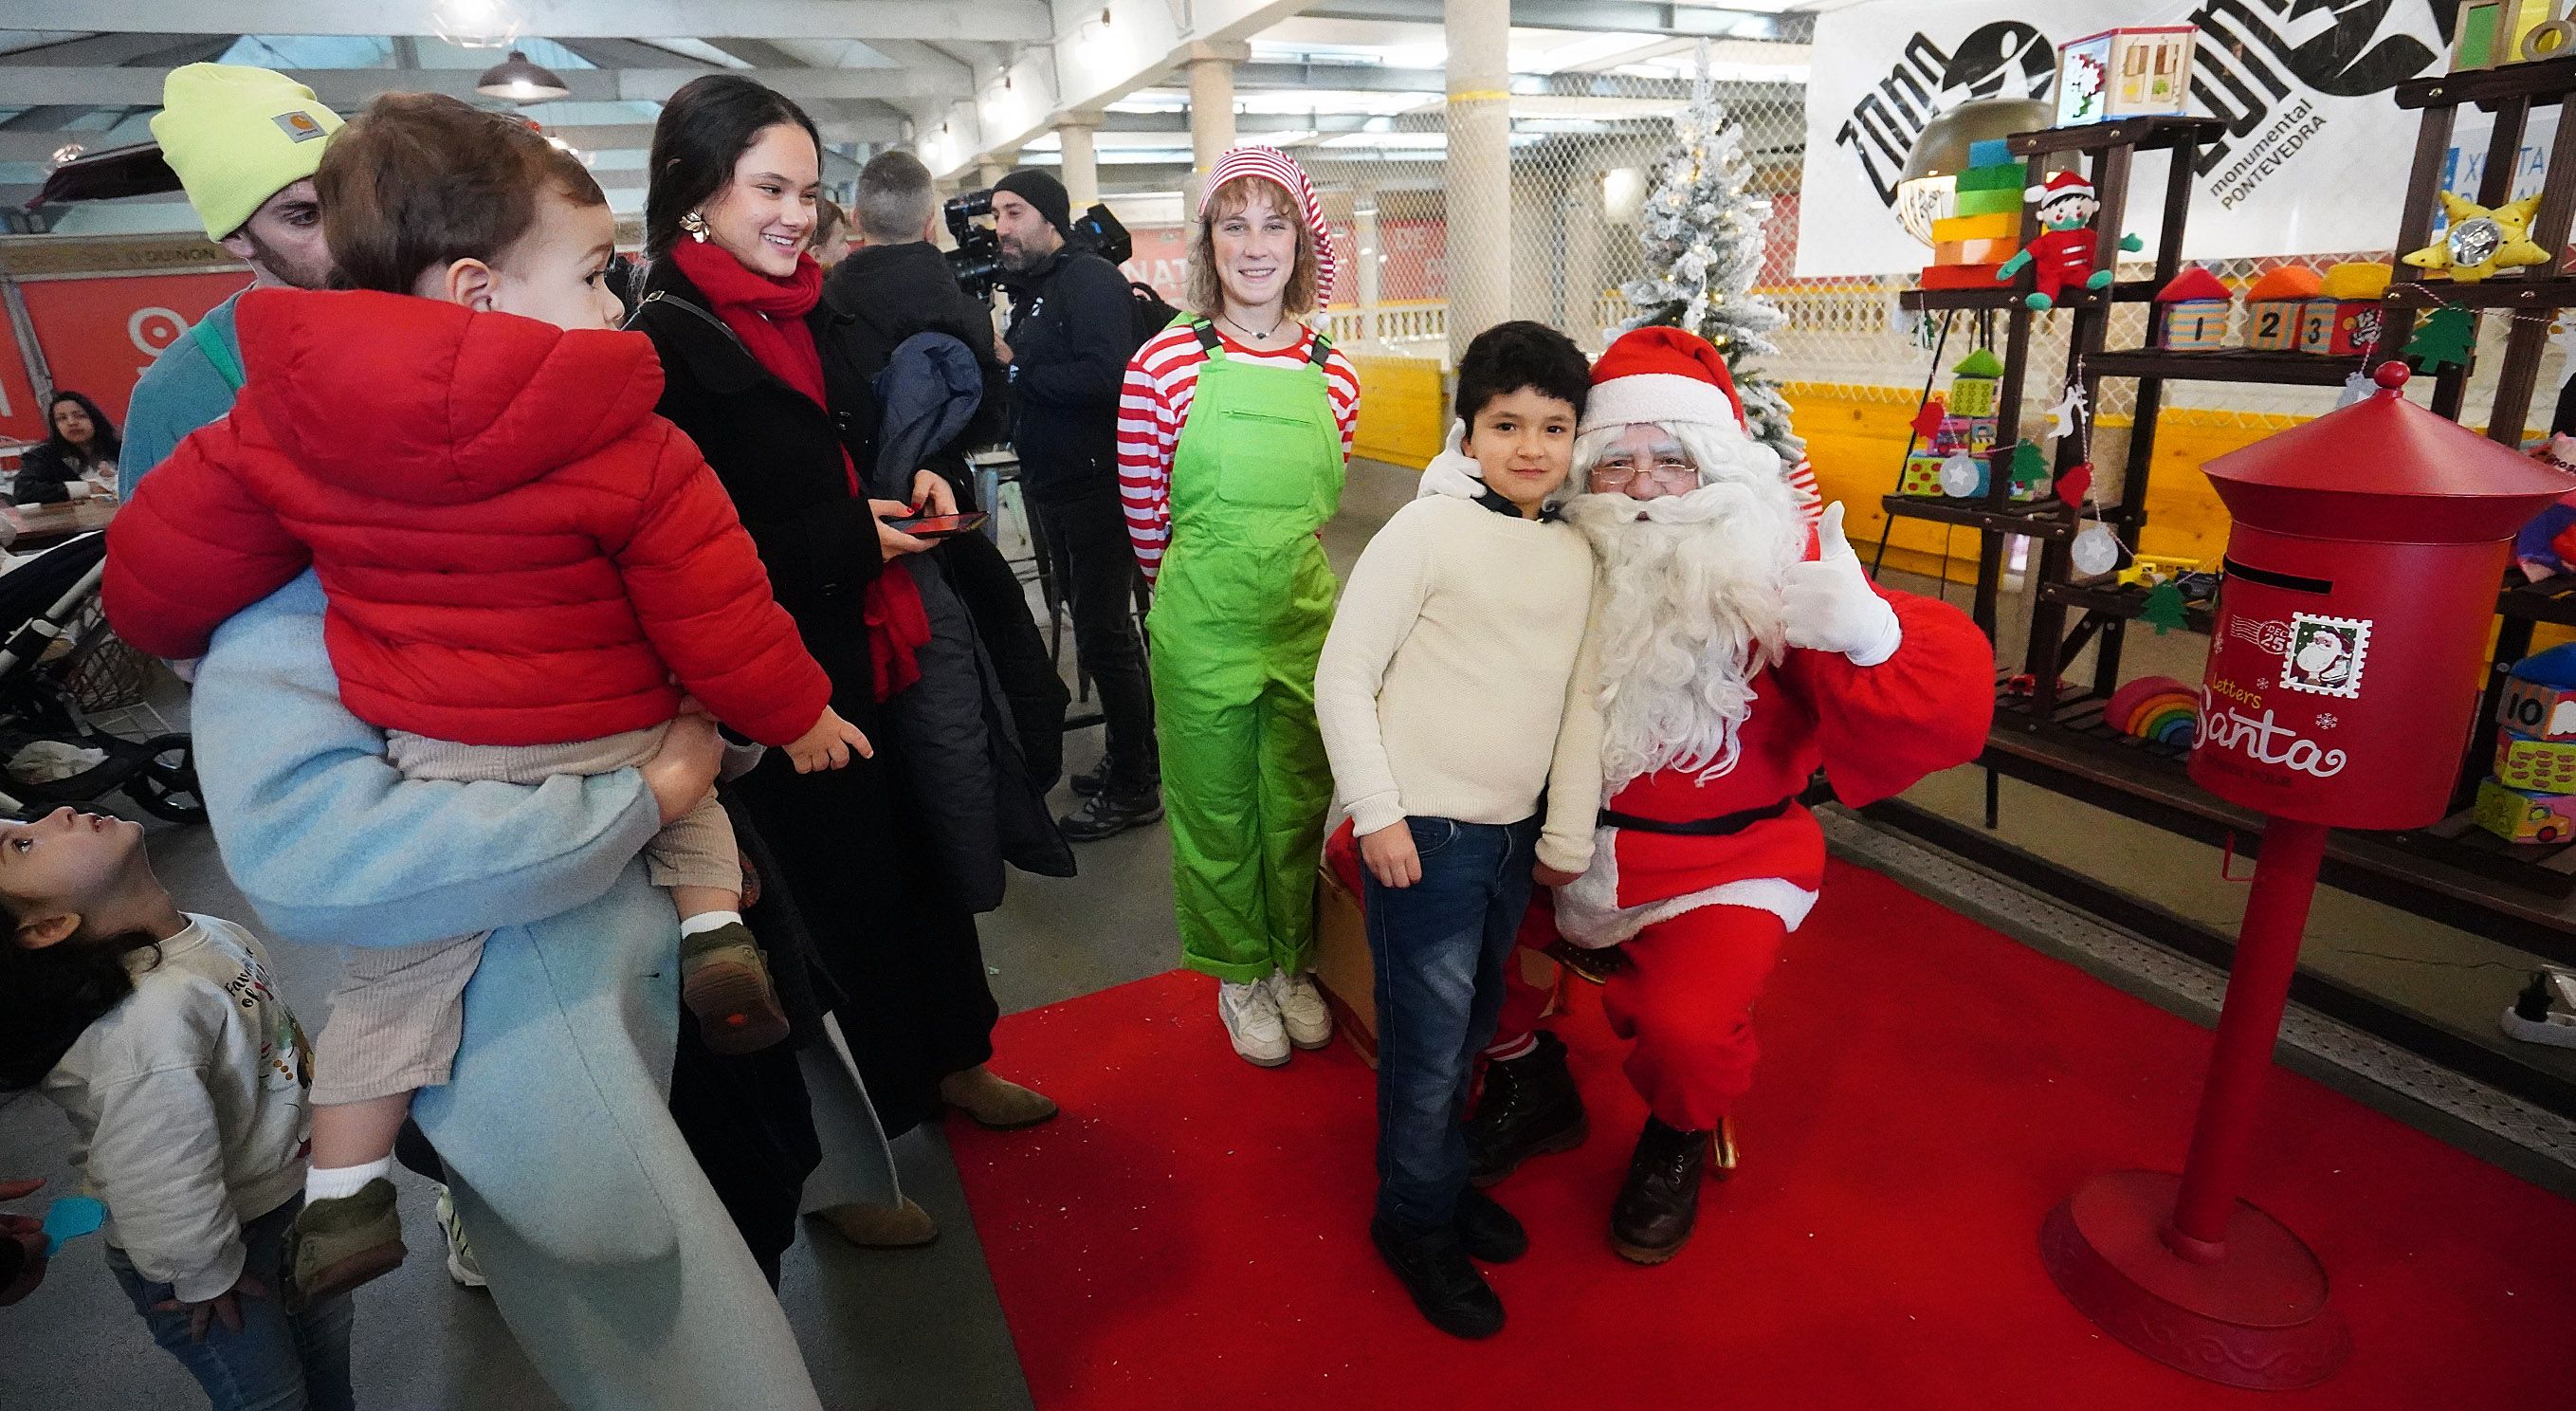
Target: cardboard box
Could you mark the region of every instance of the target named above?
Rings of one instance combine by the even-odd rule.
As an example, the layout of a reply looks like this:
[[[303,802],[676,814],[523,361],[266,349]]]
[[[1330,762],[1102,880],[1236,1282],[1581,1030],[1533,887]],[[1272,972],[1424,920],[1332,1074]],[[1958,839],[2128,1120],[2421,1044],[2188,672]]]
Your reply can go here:
[[[2010,259],[2020,248],[2016,238],[1991,238],[1940,242],[1935,245],[1935,263],[1942,265],[1998,265]]]
[[[2025,202],[2024,192],[2016,186],[1974,190],[1962,189],[1954,192],[1954,213],[1959,216],[2002,214],[2019,215]]]
[[[1326,866],[1318,869],[1316,906],[1317,944],[1316,978],[1335,1017],[1337,1032],[1344,1036],[1373,1068],[1376,1061],[1376,1018],[1373,999],[1374,965],[1367,939],[1362,902]]]
[[[1960,193],[1985,190],[2009,190],[2018,197],[2024,193],[2028,184],[2026,163],[2020,162],[1972,165],[1955,178],[1955,190]]]

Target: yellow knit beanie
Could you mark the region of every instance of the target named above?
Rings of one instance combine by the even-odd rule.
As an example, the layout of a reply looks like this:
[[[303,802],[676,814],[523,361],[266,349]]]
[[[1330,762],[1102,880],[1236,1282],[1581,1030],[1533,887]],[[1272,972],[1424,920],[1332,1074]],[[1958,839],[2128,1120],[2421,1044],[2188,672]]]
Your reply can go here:
[[[318,101],[311,89],[275,71],[254,67],[197,62],[173,70],[165,81],[163,110],[151,119],[150,128],[211,238],[219,241],[242,228],[263,203],[283,188],[315,175],[330,135],[344,124],[339,116]]]

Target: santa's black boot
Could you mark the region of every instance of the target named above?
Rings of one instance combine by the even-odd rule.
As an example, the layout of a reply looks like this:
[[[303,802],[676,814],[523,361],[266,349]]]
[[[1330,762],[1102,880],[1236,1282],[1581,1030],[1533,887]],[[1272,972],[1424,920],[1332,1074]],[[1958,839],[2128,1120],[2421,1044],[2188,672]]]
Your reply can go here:
[[[1588,1135],[1588,1118],[1568,1068],[1566,1047],[1554,1034],[1541,1030],[1535,1034],[1536,1048],[1518,1058],[1489,1062],[1477,1111],[1465,1127],[1472,1185],[1488,1188],[1509,1176],[1529,1157],[1572,1150]]]
[[[1641,1133],[1626,1180],[1616,1200],[1610,1222],[1611,1239],[1618,1254],[1640,1264],[1661,1264],[1677,1254],[1692,1234],[1711,1144],[1711,1131],[1680,1131],[1649,1115]]]

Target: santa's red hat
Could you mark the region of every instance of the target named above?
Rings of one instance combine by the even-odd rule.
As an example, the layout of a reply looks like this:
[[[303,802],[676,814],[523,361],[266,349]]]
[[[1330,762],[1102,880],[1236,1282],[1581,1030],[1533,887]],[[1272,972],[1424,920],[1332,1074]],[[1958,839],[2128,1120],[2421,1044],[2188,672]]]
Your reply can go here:
[[[2028,188],[2025,193],[2025,199],[2043,206],[2069,195],[2098,199],[2095,187],[2089,179],[2072,170],[2061,170],[2051,175],[2044,184]]]
[[[1629,331],[1611,344],[1594,366],[1592,384],[1580,430],[1640,423],[1695,423],[1725,427],[1742,436],[1748,432],[1737,391],[1721,354],[1706,339],[1670,326],[1650,326]]]

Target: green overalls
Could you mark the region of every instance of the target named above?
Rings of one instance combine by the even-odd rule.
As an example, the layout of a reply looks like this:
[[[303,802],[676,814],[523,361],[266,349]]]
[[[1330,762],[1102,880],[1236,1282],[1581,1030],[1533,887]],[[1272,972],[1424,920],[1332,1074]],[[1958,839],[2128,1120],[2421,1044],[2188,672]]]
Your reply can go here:
[[[1314,714],[1313,679],[1339,587],[1315,535],[1337,511],[1345,476],[1342,444],[1323,374],[1329,345],[1317,334],[1308,364],[1291,369],[1232,361],[1210,323],[1192,323],[1207,353],[1178,443],[1169,485],[1170,536],[1147,624],[1165,800],[1174,855],[1175,900],[1185,966],[1236,983],[1309,967],[1313,950],[1313,896],[1332,779]]]

